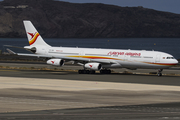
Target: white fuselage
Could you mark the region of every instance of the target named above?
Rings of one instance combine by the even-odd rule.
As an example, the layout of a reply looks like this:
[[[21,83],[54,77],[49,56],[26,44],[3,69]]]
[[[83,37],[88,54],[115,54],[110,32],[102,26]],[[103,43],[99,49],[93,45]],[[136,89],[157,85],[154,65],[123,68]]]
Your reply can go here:
[[[45,55],[49,56],[53,58],[62,58],[66,57],[68,58],[72,58],[72,60],[76,61],[76,59],[84,61],[84,59],[88,60],[90,62],[97,62],[102,63],[104,69],[105,68],[126,68],[133,69],[140,68],[159,69],[169,68],[170,67],[177,64],[179,62],[175,59],[174,59],[172,55],[162,52],[155,51],[133,50],[128,50],[108,49],[101,49],[81,48],[61,47],[49,47],[39,46],[36,52],[36,54],[41,55]]]

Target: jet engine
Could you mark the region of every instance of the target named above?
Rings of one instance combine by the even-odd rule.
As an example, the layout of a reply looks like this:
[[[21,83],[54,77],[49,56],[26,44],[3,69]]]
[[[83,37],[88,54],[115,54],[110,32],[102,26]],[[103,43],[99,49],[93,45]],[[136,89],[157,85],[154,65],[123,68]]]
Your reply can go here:
[[[102,65],[99,63],[88,63],[83,66],[86,68],[92,70],[101,70],[102,69]]]
[[[51,59],[47,61],[47,65],[48,64],[55,66],[63,66],[64,64],[64,60],[60,59]]]

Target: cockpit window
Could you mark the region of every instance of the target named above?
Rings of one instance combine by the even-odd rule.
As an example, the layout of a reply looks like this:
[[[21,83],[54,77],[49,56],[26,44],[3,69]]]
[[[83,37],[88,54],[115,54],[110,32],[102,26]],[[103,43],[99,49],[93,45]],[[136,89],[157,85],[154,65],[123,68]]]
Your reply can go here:
[[[165,59],[176,59],[173,57],[168,57]]]

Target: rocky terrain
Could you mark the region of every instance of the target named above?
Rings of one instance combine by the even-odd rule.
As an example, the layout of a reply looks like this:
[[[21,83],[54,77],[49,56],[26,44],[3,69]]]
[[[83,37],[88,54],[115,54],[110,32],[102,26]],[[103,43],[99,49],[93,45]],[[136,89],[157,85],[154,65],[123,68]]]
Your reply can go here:
[[[36,27],[39,32],[43,37],[56,38],[107,38],[130,37],[180,37],[180,14],[169,13],[167,12],[157,11],[152,9],[148,9],[141,7],[121,7],[112,5],[98,4],[77,4],[65,2],[50,0],[5,0],[0,2],[0,37],[26,37],[25,31],[23,25],[23,20],[31,20]]]

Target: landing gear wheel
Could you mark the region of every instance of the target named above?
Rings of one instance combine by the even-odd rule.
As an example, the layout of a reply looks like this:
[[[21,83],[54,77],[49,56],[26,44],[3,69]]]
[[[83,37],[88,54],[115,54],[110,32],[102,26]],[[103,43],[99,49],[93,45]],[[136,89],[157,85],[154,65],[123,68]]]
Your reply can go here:
[[[84,74],[90,74],[90,71],[88,70],[84,70],[87,72]]]
[[[158,73],[158,75],[157,73],[158,77],[162,76],[162,73]]]
[[[111,74],[111,70],[105,70],[107,69],[103,70],[100,70],[100,73],[103,74]]]
[[[162,77],[162,73],[163,69],[159,69],[157,74],[159,78],[161,75]]]
[[[78,70],[78,73],[81,74],[95,74],[95,71],[93,70],[89,71],[91,70]]]
[[[110,74],[111,74],[111,70],[107,70],[107,73]]]
[[[104,70],[100,70],[100,74],[104,74]]]
[[[83,74],[83,70],[78,70],[79,75],[80,74]]]
[[[90,70],[90,74],[95,74],[95,70]]]

